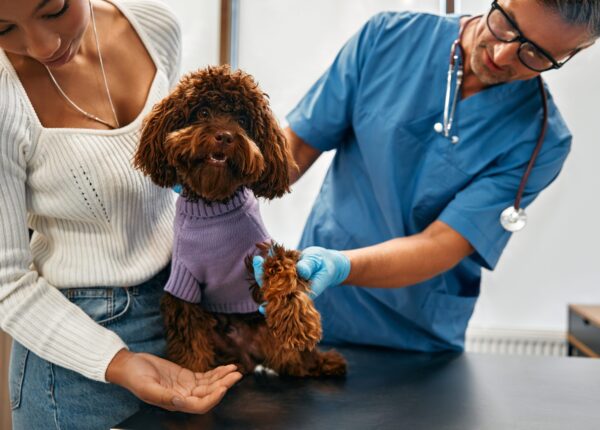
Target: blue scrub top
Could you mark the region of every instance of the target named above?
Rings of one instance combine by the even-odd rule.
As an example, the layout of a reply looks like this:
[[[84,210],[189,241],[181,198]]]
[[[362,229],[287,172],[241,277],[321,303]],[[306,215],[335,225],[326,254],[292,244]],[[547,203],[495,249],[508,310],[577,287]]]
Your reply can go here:
[[[435,220],[443,221],[467,239],[477,251],[451,270],[425,282],[405,288],[379,289],[339,286],[330,288],[315,301],[322,316],[325,341],[333,343],[346,342],[428,351],[463,348],[465,331],[480,290],[481,267],[494,268],[510,236],[499,224],[500,212],[514,202],[520,181],[541,130],[542,104],[536,79],[492,86],[458,103],[454,130],[461,138],[455,145],[432,129],[442,118],[450,47],[459,32],[459,18],[413,13],[382,13],[373,17],[340,51],[334,62],[287,117],[291,129],[307,143],[320,151],[337,150],[302,235],[300,247],[315,245],[342,250],[362,247],[421,232]],[[549,95],[549,123],[544,144],[526,187],[522,203],[524,208],[557,177],[570,149],[571,135]]]

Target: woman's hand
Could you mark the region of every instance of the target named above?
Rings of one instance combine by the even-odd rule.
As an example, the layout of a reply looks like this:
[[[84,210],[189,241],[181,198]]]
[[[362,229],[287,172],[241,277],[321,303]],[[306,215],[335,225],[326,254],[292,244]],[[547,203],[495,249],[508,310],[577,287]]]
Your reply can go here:
[[[145,402],[172,411],[200,414],[207,412],[220,402],[228,389],[241,379],[242,375],[236,371],[236,365],[221,366],[204,373],[195,373],[165,359],[146,353],[134,353],[122,348],[115,356],[109,365],[106,372],[106,381],[123,386]]]

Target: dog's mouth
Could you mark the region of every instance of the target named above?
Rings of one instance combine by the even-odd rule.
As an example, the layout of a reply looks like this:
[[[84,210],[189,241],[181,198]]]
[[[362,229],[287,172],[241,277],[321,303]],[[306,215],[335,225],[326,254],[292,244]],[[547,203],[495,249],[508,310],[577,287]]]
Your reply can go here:
[[[206,163],[215,166],[225,166],[226,162],[227,162],[228,158],[223,152],[213,152],[215,153],[210,153],[206,158]]]

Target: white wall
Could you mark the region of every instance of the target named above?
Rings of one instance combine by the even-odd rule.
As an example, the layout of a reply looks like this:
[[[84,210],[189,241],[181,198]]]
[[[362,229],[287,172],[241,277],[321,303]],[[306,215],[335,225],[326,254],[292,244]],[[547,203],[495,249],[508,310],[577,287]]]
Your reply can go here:
[[[240,41],[240,67],[255,76],[264,91],[270,95],[273,110],[285,125],[285,116],[329,65],[342,45],[375,13],[386,10],[398,10],[437,11],[440,0],[241,0]],[[292,193],[279,200],[263,203],[262,211],[266,224],[274,238],[290,247],[297,246],[303,226],[334,153],[332,151],[322,155],[312,168],[293,186]]]
[[[200,68],[210,64],[217,64],[219,60],[219,36],[220,14],[220,0],[161,0],[171,8],[178,18],[180,22],[182,30],[183,56],[182,54],[182,71],[185,72]]]
[[[566,308],[568,303],[600,303],[600,250],[600,226],[596,220],[600,213],[600,167],[599,111],[600,87],[597,78],[600,67],[600,45],[580,54],[562,70],[545,74],[554,96],[575,137],[572,152],[560,177],[528,210],[530,222],[527,228],[512,238],[495,272],[485,272],[481,296],[471,323],[471,327],[558,330],[566,330]],[[362,0],[241,0],[240,67],[254,75],[266,92],[270,94],[274,111],[283,120],[284,116],[330,63],[345,40],[353,34],[370,15],[379,11],[403,9],[437,11],[440,1]],[[291,195],[262,207],[265,221],[273,236],[288,246],[295,246],[332,154],[327,154],[294,186]],[[197,3],[183,0],[170,0],[184,23],[184,70],[191,69],[217,60],[218,0],[203,0]],[[461,11],[471,13],[486,11],[491,1],[463,0],[460,4]],[[213,18],[216,25],[209,24]]]

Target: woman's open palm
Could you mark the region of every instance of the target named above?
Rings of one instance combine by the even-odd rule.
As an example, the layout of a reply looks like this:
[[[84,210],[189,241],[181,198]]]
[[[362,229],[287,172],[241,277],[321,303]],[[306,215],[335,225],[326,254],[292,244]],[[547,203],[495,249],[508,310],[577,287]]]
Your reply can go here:
[[[144,402],[169,410],[190,413],[205,413],[218,404],[228,389],[241,379],[242,375],[236,371],[236,365],[221,366],[204,373],[191,371],[169,361],[153,355],[144,353],[129,353],[121,364],[118,380],[113,381],[129,390]]]

